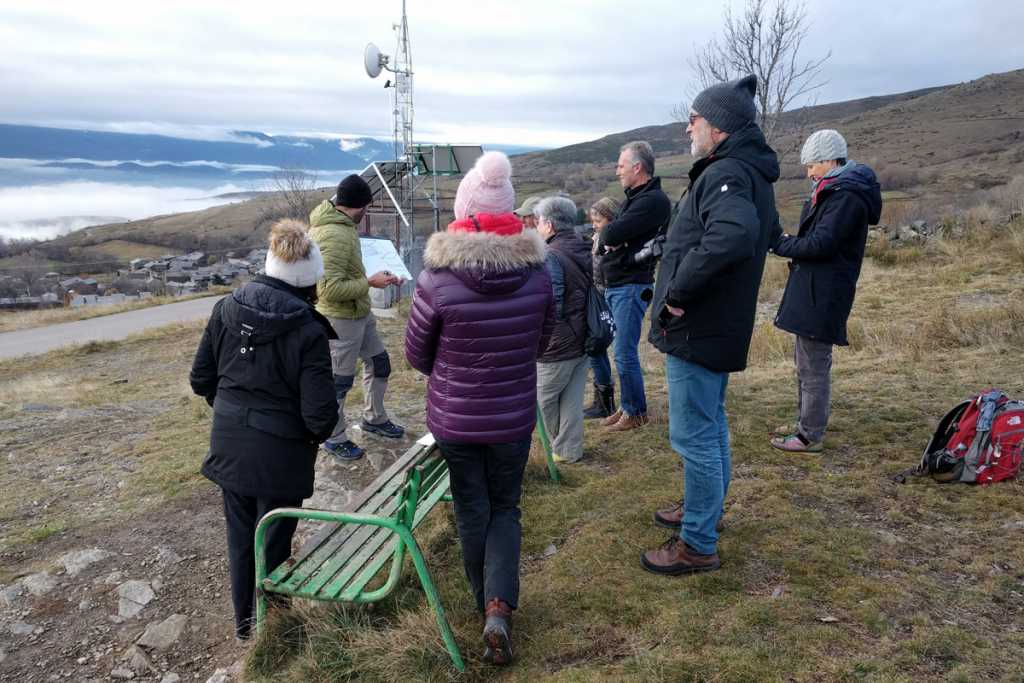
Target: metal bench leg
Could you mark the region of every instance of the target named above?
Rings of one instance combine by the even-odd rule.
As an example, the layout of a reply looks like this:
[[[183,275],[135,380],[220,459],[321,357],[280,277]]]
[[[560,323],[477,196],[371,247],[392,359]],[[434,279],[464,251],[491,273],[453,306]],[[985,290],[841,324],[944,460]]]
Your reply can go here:
[[[465,672],[465,666],[450,626],[448,622],[436,588],[430,576],[426,565],[419,548],[410,531],[405,528],[399,528],[398,532],[402,541],[406,546],[412,560],[429,603],[433,610],[444,642],[455,667],[461,672]]]
[[[550,479],[556,483],[560,482],[560,474],[553,459],[553,454],[548,435],[545,426],[542,413],[539,404],[536,406],[537,422],[537,428],[540,436],[541,442],[545,452],[547,465]]]

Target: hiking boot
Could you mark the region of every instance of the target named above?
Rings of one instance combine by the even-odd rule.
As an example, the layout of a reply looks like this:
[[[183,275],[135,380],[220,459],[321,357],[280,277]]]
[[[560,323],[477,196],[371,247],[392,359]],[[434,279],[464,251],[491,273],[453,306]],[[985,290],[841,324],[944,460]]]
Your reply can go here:
[[[340,442],[323,442],[322,448],[336,458],[343,461],[354,461],[363,457],[365,453],[363,449],[350,440]]]
[[[784,451],[794,453],[820,453],[823,449],[823,441],[819,441],[813,442],[809,440],[800,433],[797,432],[784,437],[776,437],[771,439],[770,444],[775,448]]]
[[[721,565],[717,554],[706,555],[697,553],[677,535],[674,535],[656,549],[645,552],[641,558],[641,564],[647,570],[653,573],[668,575],[682,575],[717,570]]]
[[[607,431],[614,432],[619,432],[626,431],[641,427],[647,424],[649,420],[646,415],[628,415],[623,412],[623,416],[614,424],[609,427]]]
[[[610,427],[614,425],[623,417],[623,413],[621,409],[618,409],[600,423],[605,427]]]
[[[511,663],[513,656],[510,636],[512,609],[503,601],[497,598],[492,598],[487,604],[485,610],[486,621],[483,633],[483,639],[485,643],[484,661],[491,664],[502,666]]]
[[[583,412],[585,419],[607,418],[615,412],[614,387],[610,385],[602,385],[594,384],[593,404]]]
[[[681,525],[684,513],[684,500],[680,499],[679,501],[664,509],[658,510],[654,513],[653,517],[655,524],[669,529],[678,530]],[[715,525],[716,531],[720,533],[724,530],[724,511]]]
[[[361,423],[361,429],[365,432],[367,432],[388,438],[397,439],[402,438],[405,433],[405,429],[389,420],[381,423],[375,424],[363,420]]]

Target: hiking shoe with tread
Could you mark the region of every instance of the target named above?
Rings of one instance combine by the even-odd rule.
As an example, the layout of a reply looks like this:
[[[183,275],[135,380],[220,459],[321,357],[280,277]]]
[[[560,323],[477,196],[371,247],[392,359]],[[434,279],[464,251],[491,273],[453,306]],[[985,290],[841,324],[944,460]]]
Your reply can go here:
[[[770,443],[772,447],[786,452],[795,453],[819,453],[823,451],[823,441],[819,441],[813,442],[809,440],[800,433],[796,432],[783,437],[776,437],[771,439]]]
[[[336,458],[343,461],[355,461],[360,459],[365,455],[365,451],[359,446],[350,440],[335,443],[325,442],[320,447]]]
[[[360,427],[363,431],[388,438],[397,439],[402,438],[405,433],[405,429],[389,420],[382,423],[375,424],[362,420]]]

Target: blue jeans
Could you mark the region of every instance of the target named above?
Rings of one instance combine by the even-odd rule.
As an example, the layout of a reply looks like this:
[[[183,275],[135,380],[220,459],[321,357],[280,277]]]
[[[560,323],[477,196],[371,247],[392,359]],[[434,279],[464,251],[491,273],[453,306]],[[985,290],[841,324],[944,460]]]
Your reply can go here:
[[[594,383],[598,385],[611,386],[613,382],[610,363],[606,350],[597,356],[588,356],[590,368],[592,369],[594,378]]]
[[[715,553],[718,536],[715,528],[722,512],[731,477],[731,455],[728,424],[725,409],[725,397],[729,374],[716,372],[669,354],[666,363],[669,409],[669,434],[671,446],[682,457],[684,464],[684,513],[680,535],[697,553],[710,554]]]
[[[624,413],[633,416],[646,414],[647,409],[643,377],[639,359],[638,349],[643,319],[649,304],[641,299],[641,292],[652,289],[652,285],[642,284],[627,284],[607,288],[605,294],[616,328],[614,343],[614,355],[620,382],[620,407]]]

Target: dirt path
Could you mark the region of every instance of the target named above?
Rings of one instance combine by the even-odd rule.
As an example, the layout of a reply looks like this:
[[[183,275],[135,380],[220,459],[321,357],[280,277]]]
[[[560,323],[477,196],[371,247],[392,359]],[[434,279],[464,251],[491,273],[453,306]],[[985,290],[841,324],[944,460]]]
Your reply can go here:
[[[12,358],[24,355],[44,353],[71,344],[79,344],[92,341],[108,341],[121,340],[134,333],[150,328],[178,322],[186,322],[208,317],[219,296],[211,296],[105,316],[0,334],[0,358]]]

